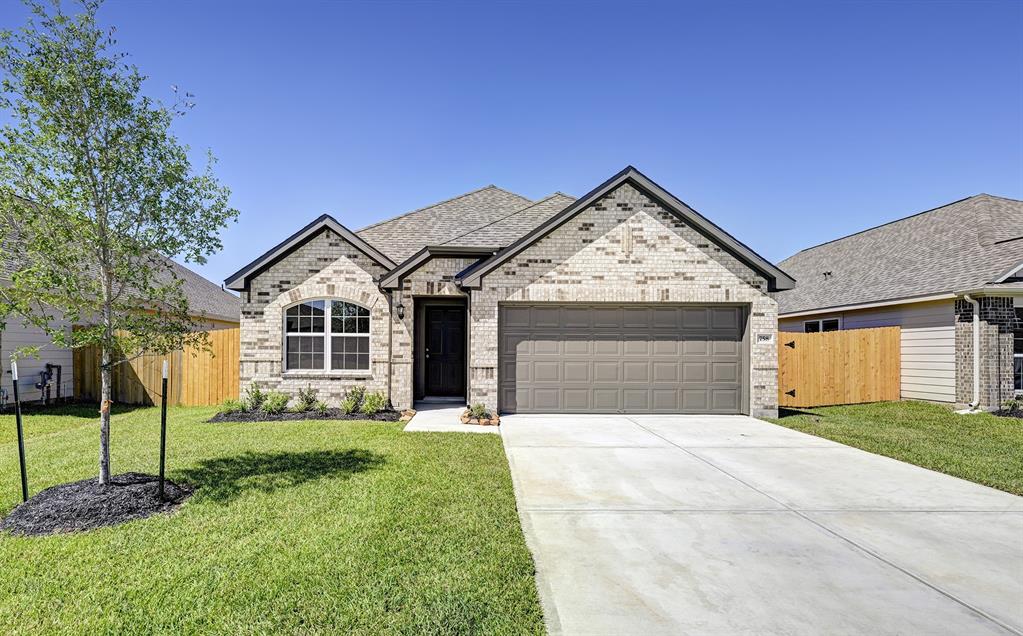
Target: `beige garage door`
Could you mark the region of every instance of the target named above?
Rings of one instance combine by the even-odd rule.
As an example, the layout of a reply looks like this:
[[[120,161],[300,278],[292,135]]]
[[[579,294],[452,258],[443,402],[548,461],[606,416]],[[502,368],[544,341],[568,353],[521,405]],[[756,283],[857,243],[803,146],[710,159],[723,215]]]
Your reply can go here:
[[[501,305],[499,325],[499,408],[506,413],[740,413],[743,409],[743,333],[745,329],[745,311],[737,306],[619,305]]]

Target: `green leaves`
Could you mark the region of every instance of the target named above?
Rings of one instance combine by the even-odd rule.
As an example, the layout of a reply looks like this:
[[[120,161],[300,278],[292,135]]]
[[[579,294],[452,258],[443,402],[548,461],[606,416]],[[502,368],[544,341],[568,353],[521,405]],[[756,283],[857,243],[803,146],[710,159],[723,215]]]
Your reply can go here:
[[[199,263],[222,246],[218,233],[238,215],[228,204],[229,190],[214,177],[212,153],[201,170],[194,170],[185,147],[170,131],[174,120],[192,106],[191,94],[168,106],[141,94],[144,75],[117,50],[112,30],[106,33],[95,24],[100,1],[81,2],[82,13],[72,16],[63,13],[59,2],[52,6],[30,0],[31,21],[21,30],[0,32],[0,102],[10,121],[0,128],[0,263],[9,280],[0,286],[0,322],[6,311],[46,331],[56,345],[72,347],[96,345],[130,358],[143,352],[163,353],[204,339],[201,319],[193,316],[170,257]],[[73,331],[61,326],[69,322],[77,326]]]

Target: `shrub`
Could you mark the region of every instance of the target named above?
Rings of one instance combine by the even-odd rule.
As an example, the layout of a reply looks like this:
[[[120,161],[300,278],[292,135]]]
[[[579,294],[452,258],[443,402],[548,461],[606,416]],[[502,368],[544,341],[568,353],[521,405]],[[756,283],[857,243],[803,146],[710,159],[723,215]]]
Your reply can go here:
[[[345,395],[339,406],[343,414],[350,414],[356,412],[359,408],[365,395],[365,387],[356,385],[347,390]]]
[[[387,404],[387,400],[383,392],[373,392],[365,394],[360,410],[364,415],[373,415],[383,410]]]
[[[359,406],[359,401],[357,397],[349,393],[342,399],[339,405],[341,412],[347,415],[356,411]]]
[[[245,410],[245,406],[240,400],[228,399],[221,404],[219,408],[219,413],[224,414],[231,414],[241,412]]]
[[[293,410],[296,412],[304,412],[312,410],[318,401],[316,391],[311,387],[307,387],[307,388],[299,390]]]
[[[469,409],[469,413],[471,417],[479,419],[484,419],[489,417],[489,413],[485,405],[481,403],[477,403],[472,405]]]
[[[326,414],[329,408],[326,402],[321,401],[317,400],[313,406],[313,408],[318,414],[322,415]]]
[[[246,389],[246,396],[243,402],[244,410],[249,411],[256,411],[260,410],[266,398],[266,393],[261,390],[258,385],[252,384]]]
[[[1020,411],[1023,411],[1023,397],[1017,397],[1004,402],[1001,406],[1003,411],[1014,414]]]
[[[261,405],[262,412],[269,415],[276,415],[284,412],[287,408],[290,397],[283,393],[275,391],[271,391],[266,393],[265,397]]]

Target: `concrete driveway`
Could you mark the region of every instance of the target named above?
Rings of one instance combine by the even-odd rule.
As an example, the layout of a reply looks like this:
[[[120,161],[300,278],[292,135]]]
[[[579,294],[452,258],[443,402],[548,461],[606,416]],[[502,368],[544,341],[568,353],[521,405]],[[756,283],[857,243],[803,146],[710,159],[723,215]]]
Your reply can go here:
[[[505,416],[501,426],[526,537],[537,563],[537,579],[549,629],[556,634],[1023,634],[1023,498],[749,418],[736,416]]]

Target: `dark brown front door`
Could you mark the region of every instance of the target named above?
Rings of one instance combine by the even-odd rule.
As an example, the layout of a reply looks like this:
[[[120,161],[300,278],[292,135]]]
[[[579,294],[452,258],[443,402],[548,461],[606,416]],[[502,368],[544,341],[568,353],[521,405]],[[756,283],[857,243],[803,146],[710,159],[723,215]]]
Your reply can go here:
[[[465,308],[460,306],[428,306],[425,310],[424,386],[426,397],[459,397],[465,395]]]

